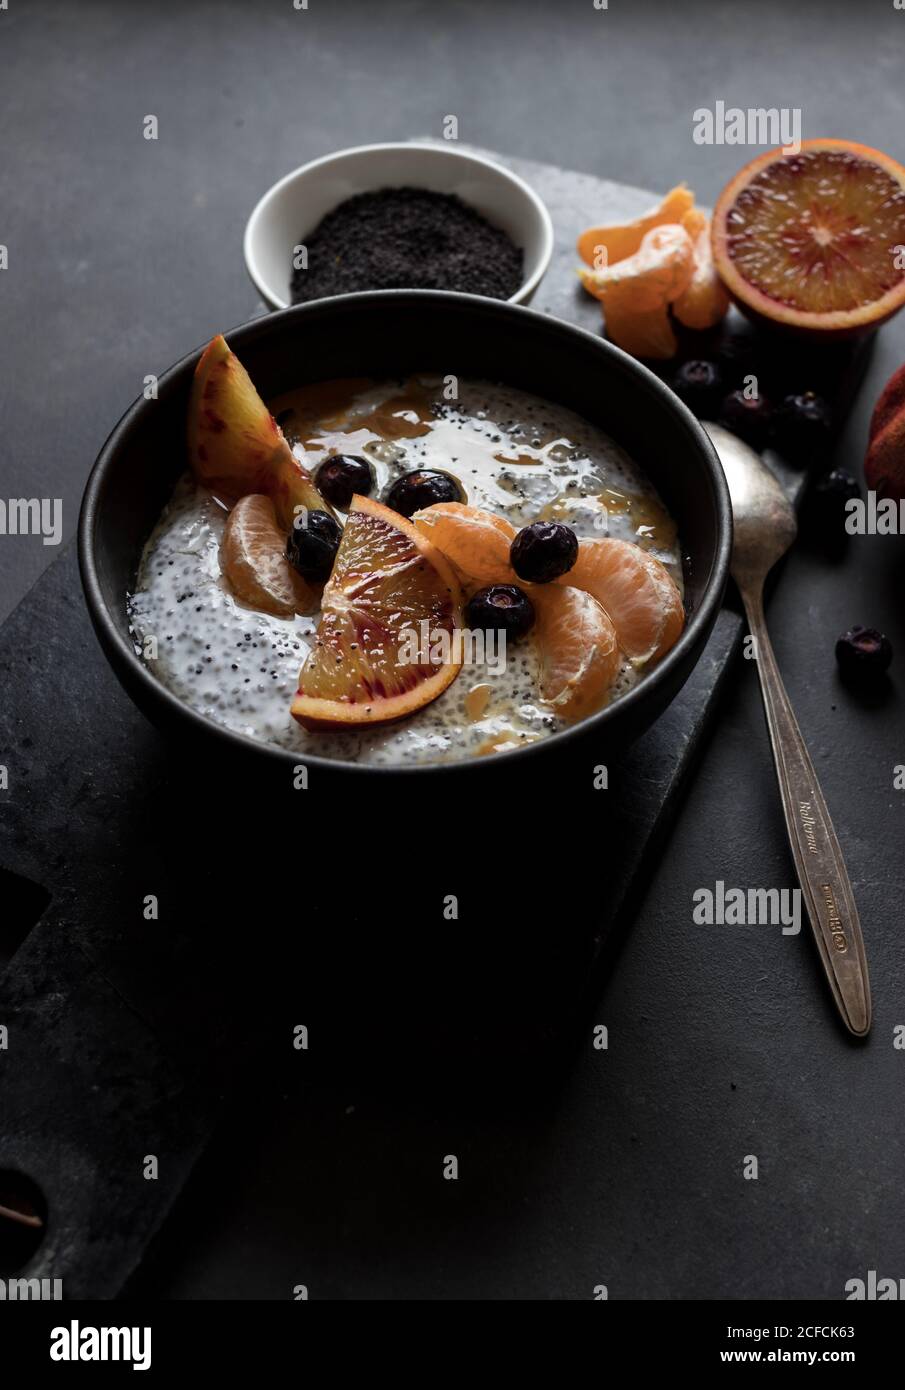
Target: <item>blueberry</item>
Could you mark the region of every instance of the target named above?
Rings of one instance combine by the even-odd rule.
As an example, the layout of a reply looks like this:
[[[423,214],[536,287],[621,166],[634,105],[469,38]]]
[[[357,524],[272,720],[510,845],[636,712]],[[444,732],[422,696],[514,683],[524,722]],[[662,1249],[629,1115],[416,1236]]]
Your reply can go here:
[[[724,398],[722,405],[720,419],[729,429],[756,449],[763,448],[769,435],[772,417],[772,408],[766,397],[761,394],[749,397],[740,389],[732,392]]]
[[[338,454],[329,457],[321,463],[316,472],[315,480],[318,490],[327,501],[343,511],[348,511],[353,495],[369,495],[373,484],[373,476],[371,467],[367,460],[359,456]]]
[[[809,391],[802,394],[786,396],[776,413],[775,424],[777,448],[793,462],[809,464],[819,460],[825,455],[829,446],[831,430],[831,421],[829,409],[825,401],[813,392]]]
[[[341,529],[335,519],[326,512],[315,510],[300,514],[289,535],[286,550],[287,558],[296,571],[305,578],[314,581],[325,581],[330,575],[342,534]]]
[[[419,469],[405,474],[396,480],[389,489],[385,498],[386,505],[408,518],[416,512],[435,504],[453,502],[461,503],[466,501],[466,495],[459,481],[450,474],[440,471]]]
[[[815,483],[809,502],[807,517],[810,523],[828,535],[843,536],[845,523],[848,514],[846,510],[847,503],[862,496],[859,485],[853,474],[841,469],[836,469],[823,476]]]
[[[835,653],[841,674],[850,681],[865,683],[875,680],[887,670],[892,660],[892,648],[888,638],[876,630],[855,625],[836,641]]]
[[[495,585],[479,590],[470,599],[465,609],[466,624],[471,630],[492,629],[505,631],[507,639],[516,640],[525,635],[533,626],[535,619],[534,607],[525,592],[515,585]]]
[[[710,418],[717,408],[722,392],[722,377],[719,369],[714,363],[704,360],[692,360],[684,363],[679,369],[673,381],[673,390],[699,418]]]
[[[569,571],[574,565],[578,556],[578,541],[574,531],[563,523],[535,522],[519,531],[511,545],[510,552],[510,563],[518,576],[528,582],[542,583],[551,581]]]

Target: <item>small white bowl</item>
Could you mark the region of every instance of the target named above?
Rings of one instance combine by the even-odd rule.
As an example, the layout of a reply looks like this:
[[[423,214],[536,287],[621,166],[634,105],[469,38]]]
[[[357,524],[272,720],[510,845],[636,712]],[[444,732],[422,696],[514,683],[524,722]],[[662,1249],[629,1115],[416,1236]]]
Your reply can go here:
[[[458,196],[509,235],[523,253],[523,281],[511,303],[528,303],[548,267],[553,250],[553,230],[550,216],[541,200],[525,182],[499,164],[449,147],[403,143],[386,143],[349,148],[303,165],[274,184],[257,203],[248,221],[244,236],[244,254],[247,270],[260,295],[272,309],[288,307],[293,251],[331,209],[355,194],[387,187],[412,186]]]

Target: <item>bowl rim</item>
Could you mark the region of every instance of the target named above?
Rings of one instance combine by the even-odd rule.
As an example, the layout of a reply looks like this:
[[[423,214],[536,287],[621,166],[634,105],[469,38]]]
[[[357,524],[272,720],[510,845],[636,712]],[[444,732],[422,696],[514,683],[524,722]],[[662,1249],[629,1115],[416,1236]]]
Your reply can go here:
[[[732,514],[728,487],[716,449],[701,424],[676,394],[647,367],[600,336],[555,316],[503,301],[449,291],[394,289],[330,297],[262,315],[238,325],[223,335],[236,354],[286,320],[303,316],[314,319],[323,314],[354,315],[359,309],[383,302],[417,299],[440,306],[454,303],[472,312],[531,320],[546,333],[582,339],[587,347],[609,359],[617,374],[637,376],[650,391],[664,399],[681,430],[689,436],[704,460],[715,499],[716,531],[710,578],[698,605],[677,642],[650,673],[617,700],[584,719],[535,742],[495,754],[492,759],[406,764],[363,764],[280,747],[228,728],[187,705],[147,667],[120,629],[104,599],[95,549],[101,496],[122,444],[146,410],[156,404],[139,395],[116,423],[102,447],[87,480],[80,510],[77,535],[78,562],[87,608],[104,654],[128,690],[136,683],[146,693],[148,706],[164,707],[173,718],[167,723],[185,725],[204,737],[217,736],[237,750],[271,762],[316,769],[335,776],[363,773],[415,778],[437,773],[458,774],[490,765],[497,769],[514,758],[521,760],[540,757],[628,714],[670,681],[673,672],[715,620],[722,603],[729,570],[732,535]],[[182,357],[158,378],[158,397],[168,390],[177,378],[193,369],[206,347],[206,341]],[[143,714],[147,704],[136,700]]]
[[[545,204],[533,188],[515,172],[485,156],[452,147],[418,141],[398,141],[374,143],[350,147],[321,156],[295,168],[271,185],[258,200],[248,217],[243,236],[243,254],[247,273],[262,299],[273,309],[280,310],[293,306],[277,295],[261,273],[254,250],[255,238],[271,204],[275,202],[284,189],[301,177],[319,168],[341,162],[354,156],[389,151],[401,152],[422,151],[438,158],[449,158],[480,165],[517,188],[532,205],[539,219],[542,231],[542,246],[535,271],[522,282],[516,294],[502,302],[521,304],[533,294],[549,267],[554,247],[554,231],[551,216]],[[370,293],[379,291],[358,291],[357,293]]]

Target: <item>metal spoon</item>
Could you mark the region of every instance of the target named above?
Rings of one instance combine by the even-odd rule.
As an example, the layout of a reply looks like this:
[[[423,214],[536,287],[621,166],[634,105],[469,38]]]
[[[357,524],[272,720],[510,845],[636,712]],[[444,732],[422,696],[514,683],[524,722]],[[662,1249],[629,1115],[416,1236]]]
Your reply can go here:
[[[811,926],[838,1009],[850,1032],[864,1037],[871,1024],[871,996],[862,935],[853,895],[840,847],[814,769],[781,678],[766,627],[763,605],[763,584],[768,573],[789,548],[797,535],[796,514],[776,478],[754,451],[725,428],[704,423],[724,468],[732,503],[734,535],[730,570],[741,594],[751,633],[755,639],[758,671],[787,830]]]

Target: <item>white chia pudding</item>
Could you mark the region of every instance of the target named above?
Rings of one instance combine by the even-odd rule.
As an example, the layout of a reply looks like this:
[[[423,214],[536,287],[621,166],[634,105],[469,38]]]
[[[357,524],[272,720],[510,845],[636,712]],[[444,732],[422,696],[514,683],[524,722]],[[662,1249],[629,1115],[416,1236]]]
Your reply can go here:
[[[507,647],[504,661],[469,662],[440,697],[400,723],[352,731],[306,731],[288,713],[318,617],[279,618],[252,610],[235,598],[220,569],[219,550],[228,513],[188,475],[182,478],[145,546],[129,608],[136,649],[159,679],[191,708],[232,730],[293,752],[359,763],[391,765],[452,761],[529,744],[563,726],[539,697],[539,654],[532,633]],[[372,494],[380,499],[395,479],[415,468],[442,470],[458,478],[471,505],[497,512],[518,528],[537,520],[566,521],[580,537],[613,536],[639,544],[664,563],[682,591],[681,557],[675,527],[653,489],[623,451],[601,431],[572,412],[511,388],[461,380],[453,384],[458,399],[447,400],[451,379],[422,377],[405,383],[330,382],[290,393],[269,403],[294,451],[310,471],[335,452],[367,456],[377,478]],[[608,697],[616,700],[642,676],[626,661]]]

